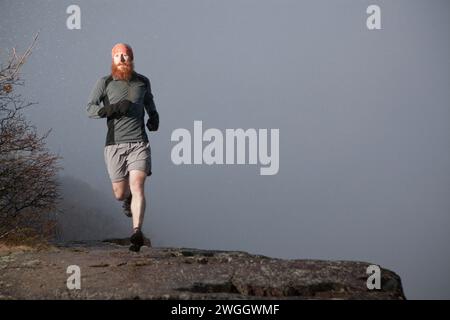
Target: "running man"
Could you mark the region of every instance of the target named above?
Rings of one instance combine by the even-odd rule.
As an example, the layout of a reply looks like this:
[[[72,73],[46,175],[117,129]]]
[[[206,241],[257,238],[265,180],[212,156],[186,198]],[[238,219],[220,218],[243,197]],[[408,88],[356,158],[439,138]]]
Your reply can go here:
[[[159,117],[152,95],[150,82],[148,78],[134,71],[134,58],[132,49],[128,44],[118,43],[112,49],[112,55],[111,74],[100,78],[96,83],[90,95],[86,110],[89,117],[94,119],[107,118],[107,132],[104,150],[104,157],[108,173],[112,183],[113,192],[116,199],[123,202],[124,214],[132,218],[133,232],[130,238],[131,245],[129,249],[138,253],[144,242],[142,227],[146,203],[144,189],[146,177],[152,175],[151,154],[151,147],[144,127],[151,131],[156,131],[159,126]],[[145,109],[149,118],[144,126]]]

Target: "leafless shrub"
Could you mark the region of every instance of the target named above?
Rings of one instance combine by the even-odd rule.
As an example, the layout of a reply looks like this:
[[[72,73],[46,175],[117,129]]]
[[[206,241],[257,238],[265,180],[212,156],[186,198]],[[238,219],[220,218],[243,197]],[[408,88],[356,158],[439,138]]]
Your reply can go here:
[[[17,54],[15,48],[11,51],[7,63],[0,65],[0,240],[14,233],[19,233],[24,230],[34,229],[39,234],[47,233],[49,235],[54,232],[52,212],[57,212],[57,203],[60,197],[58,189],[57,174],[60,168],[56,162],[62,157],[49,153],[44,142],[51,130],[40,136],[35,128],[25,117],[24,110],[36,104],[25,101],[20,93],[16,93],[16,87],[24,85],[24,81],[20,78],[20,70],[29,57],[36,42],[38,35],[36,35],[30,47],[21,55]]]

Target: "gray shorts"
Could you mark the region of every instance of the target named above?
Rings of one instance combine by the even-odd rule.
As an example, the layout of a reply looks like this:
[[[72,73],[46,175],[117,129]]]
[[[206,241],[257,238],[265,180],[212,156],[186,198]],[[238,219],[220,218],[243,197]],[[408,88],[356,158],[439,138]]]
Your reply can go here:
[[[129,170],[140,170],[146,172],[148,177],[152,174],[151,169],[151,148],[149,142],[128,142],[126,143],[122,143],[104,146],[104,156],[109,176],[112,182],[117,182],[128,178]]]

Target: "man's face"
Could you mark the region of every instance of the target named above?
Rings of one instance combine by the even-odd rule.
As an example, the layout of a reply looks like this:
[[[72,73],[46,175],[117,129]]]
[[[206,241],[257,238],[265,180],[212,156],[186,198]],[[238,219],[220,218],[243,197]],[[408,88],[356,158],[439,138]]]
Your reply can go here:
[[[129,64],[130,60],[130,57],[127,52],[126,49],[119,49],[115,51],[113,58],[114,64],[120,68],[122,68],[128,64]]]
[[[131,50],[124,45],[120,44],[114,47],[112,51],[112,64],[111,68],[112,74],[116,79],[125,80],[130,80],[132,76],[134,69],[134,65],[132,57],[133,55]]]

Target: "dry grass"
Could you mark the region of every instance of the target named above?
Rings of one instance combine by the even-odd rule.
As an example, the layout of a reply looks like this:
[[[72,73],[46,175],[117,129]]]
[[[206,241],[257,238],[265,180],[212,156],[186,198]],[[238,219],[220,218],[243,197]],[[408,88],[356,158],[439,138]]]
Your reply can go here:
[[[12,252],[23,251],[36,251],[49,249],[52,245],[48,242],[54,237],[55,231],[56,221],[50,219],[45,215],[39,215],[30,213],[20,217],[20,219],[8,220],[8,224],[4,223],[2,224],[3,228],[0,228],[0,255],[8,254]],[[23,220],[27,222],[25,224]]]
[[[24,251],[38,251],[48,249],[53,246],[49,243],[49,235],[30,227],[16,227],[6,232],[0,233],[0,255],[9,254],[13,252]]]

